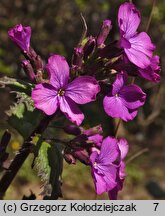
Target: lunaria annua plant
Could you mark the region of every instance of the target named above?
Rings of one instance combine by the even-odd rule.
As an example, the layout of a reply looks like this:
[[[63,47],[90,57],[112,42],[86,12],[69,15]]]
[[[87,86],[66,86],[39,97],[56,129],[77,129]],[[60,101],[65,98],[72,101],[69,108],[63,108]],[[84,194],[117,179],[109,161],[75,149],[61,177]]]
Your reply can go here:
[[[91,167],[91,173],[97,194],[108,193],[110,199],[117,199],[118,191],[122,190],[125,177],[125,165],[124,160],[128,152],[129,147],[126,139],[122,138],[118,139],[116,135],[112,136],[103,137],[103,130],[101,125],[97,125],[88,129],[83,128],[82,123],[85,117],[85,113],[82,108],[84,104],[90,103],[99,99],[102,101],[102,105],[108,118],[118,118],[126,122],[132,120],[137,116],[139,108],[144,105],[146,99],[146,95],[140,87],[133,82],[136,76],[157,83],[160,79],[159,57],[154,55],[155,46],[146,32],[138,32],[138,28],[141,20],[140,11],[131,3],[124,3],[119,7],[118,16],[118,24],[120,36],[119,40],[111,42],[107,45],[105,42],[113,26],[111,20],[104,20],[100,30],[97,36],[86,36],[85,31],[77,47],[74,48],[72,62],[68,63],[64,56],[57,54],[51,54],[45,66],[41,58],[33,49],[30,44],[31,34],[31,27],[25,27],[20,24],[10,29],[8,33],[9,37],[20,49],[25,58],[22,62],[22,66],[29,79],[29,83],[5,77],[0,81],[5,85],[11,87],[16,93],[18,101],[8,112],[9,117],[8,121],[24,137],[24,142],[20,150],[11,163],[9,167],[10,171],[5,171],[0,182],[0,192],[2,197],[21,166],[30,153],[34,153],[34,160],[32,166],[37,169],[44,184],[44,188],[42,193],[44,199],[56,199],[62,196],[61,185],[61,178],[63,166],[63,159],[70,164],[76,164],[77,160],[86,165]],[[56,137],[45,137],[44,132],[50,123],[67,134],[64,141]],[[1,143],[1,168],[8,156],[5,151],[9,139],[10,133],[6,132],[3,137]],[[69,120],[70,124],[65,124],[64,117]],[[58,127],[59,123],[63,126]]]

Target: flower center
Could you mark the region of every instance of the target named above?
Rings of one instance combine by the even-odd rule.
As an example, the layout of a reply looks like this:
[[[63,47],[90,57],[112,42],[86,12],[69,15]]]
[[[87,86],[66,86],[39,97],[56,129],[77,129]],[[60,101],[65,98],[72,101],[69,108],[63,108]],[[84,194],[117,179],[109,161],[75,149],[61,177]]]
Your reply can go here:
[[[58,95],[59,96],[64,96],[65,92],[65,90],[61,88],[60,90],[59,88]]]
[[[96,168],[97,166],[97,162],[94,162],[93,166]]]
[[[117,93],[116,92],[115,97],[118,97],[120,95]]]

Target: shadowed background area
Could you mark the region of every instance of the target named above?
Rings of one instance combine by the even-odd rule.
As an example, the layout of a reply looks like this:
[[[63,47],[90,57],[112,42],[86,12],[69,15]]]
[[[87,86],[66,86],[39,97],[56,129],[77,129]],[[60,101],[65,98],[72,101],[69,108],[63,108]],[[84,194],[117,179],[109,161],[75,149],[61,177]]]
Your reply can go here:
[[[119,5],[126,1],[120,0],[74,0],[70,1],[64,0],[0,0],[0,77],[5,75],[22,79],[27,80],[26,76],[21,69],[21,61],[23,58],[20,52],[10,40],[7,35],[8,29],[19,23],[23,25],[32,27],[32,34],[31,43],[34,48],[46,62],[50,53],[54,53],[64,55],[70,61],[72,57],[73,48],[77,45],[82,33],[82,25],[80,13],[84,15],[88,28],[88,35],[97,35],[103,19],[112,19],[113,26],[107,42],[117,39],[119,35],[117,24],[117,13]],[[130,151],[128,156],[127,175],[124,189],[119,195],[119,199],[165,199],[165,175],[164,171],[165,163],[165,126],[164,122],[165,118],[164,109],[165,90],[164,86],[165,82],[164,70],[165,66],[165,50],[163,45],[165,44],[165,1],[157,0],[153,12],[152,20],[148,32],[157,47],[157,53],[161,58],[161,80],[160,84],[155,84],[138,78],[135,82],[140,85],[147,94],[147,101],[144,107],[140,109],[138,117],[130,123],[122,123],[119,132],[119,137],[125,137],[129,140],[130,146]],[[76,166],[65,164],[63,175],[63,199],[95,199],[94,189],[89,167],[78,163]],[[34,192],[38,199],[40,199],[41,188],[41,183],[34,170],[29,171],[33,158],[29,156],[6,195],[5,199],[22,199],[23,195],[30,195],[30,190]],[[14,155],[20,147],[23,141],[21,136],[7,124],[5,112],[13,102],[14,96],[4,89],[0,89],[0,136],[7,127],[12,131],[12,137],[10,144],[9,152]],[[84,108],[87,119],[83,124],[87,127],[106,122],[104,126],[106,135],[113,130],[112,120],[106,116],[100,102],[99,111],[94,105],[91,109],[87,104]],[[152,0],[147,0],[141,1],[135,0],[133,2],[141,12],[142,16],[142,21],[140,27],[140,31],[145,31],[152,8]],[[107,199],[106,194],[96,198],[101,199]]]

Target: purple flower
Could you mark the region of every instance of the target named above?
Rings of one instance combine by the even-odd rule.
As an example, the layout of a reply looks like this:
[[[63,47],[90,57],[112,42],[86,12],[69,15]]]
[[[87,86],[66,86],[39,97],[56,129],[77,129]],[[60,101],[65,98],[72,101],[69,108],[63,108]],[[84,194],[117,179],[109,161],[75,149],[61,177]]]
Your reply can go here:
[[[137,109],[145,103],[146,95],[141,89],[141,88],[134,84],[132,84],[126,85],[126,75],[123,73],[121,73],[116,76],[116,80],[114,82],[112,86],[112,90],[110,91],[109,95],[105,96],[103,103],[105,112],[110,116],[114,118],[120,118],[126,121],[132,120],[137,114]]]
[[[113,189],[108,192],[110,199],[116,200],[117,198],[118,191],[122,190],[123,186],[123,183],[126,175],[125,172],[125,164],[123,160],[124,160],[128,152],[129,147],[128,144],[127,140],[123,139],[120,139],[117,144],[118,144],[120,152],[120,159],[119,172],[116,179],[117,183],[117,186],[113,188]]]
[[[102,194],[103,192],[107,192],[111,190],[117,186],[116,177],[117,177],[118,167],[115,163],[118,159],[120,155],[119,147],[118,147],[116,138],[108,137],[104,139],[101,146],[100,153],[97,152],[99,151],[93,151],[91,155],[90,154],[90,159],[92,171],[92,174],[95,186],[96,192],[98,194]]]
[[[160,81],[160,71],[159,60],[159,56],[153,56],[151,59],[151,63],[147,68],[143,69],[139,68],[137,72],[139,76],[140,76],[148,80],[156,83]]]
[[[97,93],[101,90],[95,78],[88,76],[81,76],[73,80],[72,82],[68,83],[69,77],[69,68],[68,64],[65,59],[65,58],[59,55],[53,55],[48,59],[48,63],[46,67],[49,74],[50,79],[49,84],[47,83],[37,84],[32,92],[32,98],[34,102],[35,107],[43,111],[48,115],[54,114],[58,108],[63,112],[70,121],[79,125],[83,122],[84,116],[77,104],[85,104],[95,100]]]
[[[118,26],[119,24],[121,38],[120,39],[120,45],[124,50],[129,60],[137,66],[143,69],[149,66],[150,64],[150,60],[153,54],[155,47],[152,43],[150,37],[145,32],[137,33],[137,29],[139,25],[141,20],[139,11],[136,8],[132,3],[125,3],[120,6],[118,14]]]
[[[12,41],[24,51],[29,51],[30,43],[31,31],[31,27],[27,26],[28,27],[25,27],[20,24],[17,25],[9,30],[8,33],[9,36]]]

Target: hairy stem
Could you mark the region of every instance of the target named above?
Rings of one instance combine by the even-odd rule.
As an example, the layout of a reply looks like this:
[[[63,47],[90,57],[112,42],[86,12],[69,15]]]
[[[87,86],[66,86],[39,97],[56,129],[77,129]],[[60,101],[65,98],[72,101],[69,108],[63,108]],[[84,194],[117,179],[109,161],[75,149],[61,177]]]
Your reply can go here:
[[[8,188],[12,182],[16,175],[19,170],[20,169],[30,153],[32,152],[32,146],[31,141],[32,137],[36,134],[40,134],[44,132],[44,131],[47,127],[50,121],[52,120],[53,116],[53,115],[51,116],[44,116],[46,117],[42,120],[38,126],[32,133],[24,142],[19,152],[15,157],[10,166],[6,171],[2,177],[0,181],[0,199],[4,199],[3,198]]]

